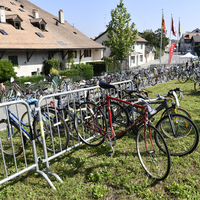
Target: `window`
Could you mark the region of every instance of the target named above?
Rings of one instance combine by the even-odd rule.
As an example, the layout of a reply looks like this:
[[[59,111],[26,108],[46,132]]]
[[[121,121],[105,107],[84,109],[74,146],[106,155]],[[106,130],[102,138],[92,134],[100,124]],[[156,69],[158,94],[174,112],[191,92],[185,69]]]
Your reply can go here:
[[[132,49],[135,49],[135,45],[134,46],[133,44]]]
[[[135,62],[135,56],[131,56],[131,63],[134,64]]]
[[[36,35],[38,35],[40,37],[44,37],[41,33],[37,32],[36,31]]]
[[[143,44],[141,42],[140,47],[140,49],[143,49]]]
[[[8,60],[11,60],[12,64],[17,65],[18,65],[18,56],[8,56]]]
[[[17,5],[13,2],[9,2],[13,5]]]
[[[143,55],[140,55],[140,62],[143,62]]]
[[[20,8],[19,10],[22,12],[26,12],[24,10]]]
[[[16,29],[20,29],[21,27],[21,23],[19,22],[15,22],[15,27]]]
[[[0,29],[0,32],[4,35],[9,35],[2,29]]]
[[[75,49],[74,54],[75,52],[75,58],[77,58],[77,51]]]
[[[91,57],[91,50],[84,50],[84,57]]]

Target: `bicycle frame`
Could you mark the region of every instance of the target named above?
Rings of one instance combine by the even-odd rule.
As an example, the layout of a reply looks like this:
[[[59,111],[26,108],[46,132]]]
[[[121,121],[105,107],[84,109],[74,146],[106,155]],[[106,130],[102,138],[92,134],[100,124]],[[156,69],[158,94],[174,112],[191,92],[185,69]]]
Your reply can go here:
[[[86,123],[87,126],[91,129],[105,136],[106,134],[107,133],[95,124],[95,128],[96,127],[99,129],[97,130],[95,129],[88,124],[98,117],[96,113],[100,110],[103,109],[106,104],[108,104],[109,122],[109,127],[111,131],[112,138],[114,137],[116,138],[123,134],[127,131],[136,126],[137,124],[138,128],[143,122],[145,126],[148,123],[146,122],[150,123],[149,119],[148,118],[148,109],[146,106],[142,106],[134,103],[123,100],[107,95],[105,100],[97,109],[93,114],[91,118]],[[113,100],[119,102],[120,102],[131,105],[138,108],[142,109],[145,111],[144,116],[143,116],[135,121],[135,122],[116,135],[115,134],[113,130],[112,121],[112,115],[110,107],[110,101]],[[148,151],[147,145],[145,140],[145,145]],[[146,128],[145,130],[145,139],[146,137]],[[102,131],[97,131],[100,130]],[[153,144],[152,145],[153,147]]]

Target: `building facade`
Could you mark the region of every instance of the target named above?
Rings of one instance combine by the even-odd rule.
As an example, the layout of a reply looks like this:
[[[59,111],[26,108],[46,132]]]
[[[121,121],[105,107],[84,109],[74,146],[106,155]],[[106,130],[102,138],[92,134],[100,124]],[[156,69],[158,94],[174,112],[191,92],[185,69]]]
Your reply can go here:
[[[35,74],[39,74],[43,72],[43,62],[52,58],[58,59],[61,63],[60,69],[65,69],[70,67],[69,59],[73,51],[75,55],[74,63],[98,62],[102,59],[104,46],[94,41],[88,37],[64,20],[64,14],[63,10],[58,10],[58,17],[49,13],[27,0],[13,0],[11,1],[0,1],[0,59],[11,60],[13,64],[18,65],[15,69],[18,76],[29,76]]]
[[[146,40],[139,36],[137,36],[137,40],[136,44],[131,47],[131,48],[135,51],[130,53],[131,55],[127,57],[127,58],[122,61],[122,69],[130,69],[139,65],[146,63],[145,50],[145,45],[147,42]],[[104,41],[106,41],[108,33],[107,34],[107,31],[104,32],[94,39],[94,40],[100,44],[102,44],[106,48],[103,51],[103,56],[108,57],[109,57],[111,51],[110,48],[106,47],[105,45]]]

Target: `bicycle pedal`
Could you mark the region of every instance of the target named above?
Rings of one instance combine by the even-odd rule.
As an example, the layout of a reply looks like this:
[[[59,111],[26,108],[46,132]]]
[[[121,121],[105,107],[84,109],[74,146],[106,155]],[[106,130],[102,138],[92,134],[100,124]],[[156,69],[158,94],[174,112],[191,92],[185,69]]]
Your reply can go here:
[[[110,157],[113,157],[114,156],[114,152],[108,152],[106,155]]]

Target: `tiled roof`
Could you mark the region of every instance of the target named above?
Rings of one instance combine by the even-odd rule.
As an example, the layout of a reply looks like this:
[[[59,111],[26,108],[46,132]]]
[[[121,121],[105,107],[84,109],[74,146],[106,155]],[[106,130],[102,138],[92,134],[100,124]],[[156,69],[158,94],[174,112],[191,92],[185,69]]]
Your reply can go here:
[[[137,36],[137,42],[143,42],[147,43],[149,41],[147,41],[143,38],[139,36]],[[103,35],[107,33],[107,31],[104,32],[99,35],[99,36],[94,39],[95,41]]]
[[[197,35],[200,34],[200,33],[193,33],[189,32],[191,33],[184,33],[183,36],[184,39],[191,39],[192,37]],[[188,37],[187,38],[187,36],[188,36]]]
[[[6,0],[0,2],[0,4],[10,9],[12,11],[5,10],[6,20],[8,16],[14,16],[18,15],[23,21],[21,23],[22,30],[17,29],[12,25],[8,23],[0,23],[0,29],[3,29],[9,35],[0,34],[0,50],[23,49],[45,49],[57,49],[55,50],[62,49],[93,49],[91,48],[98,49],[103,49],[104,47],[100,44],[94,41],[85,35],[66,21],[62,25],[59,21],[59,17],[53,15],[44,10],[27,0],[23,0],[13,1]],[[47,23],[45,29],[48,30],[44,32],[31,24],[31,20],[34,18],[32,13],[33,9],[37,9],[39,12],[39,18],[41,18]],[[37,32],[41,33],[44,37],[42,38],[35,34]],[[12,1],[15,5],[11,4]]]
[[[192,38],[194,41],[195,42],[200,42],[200,35],[195,35],[197,36],[193,36]]]

